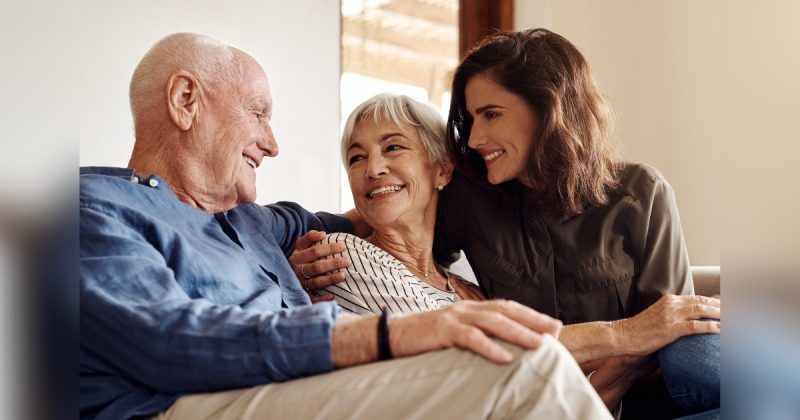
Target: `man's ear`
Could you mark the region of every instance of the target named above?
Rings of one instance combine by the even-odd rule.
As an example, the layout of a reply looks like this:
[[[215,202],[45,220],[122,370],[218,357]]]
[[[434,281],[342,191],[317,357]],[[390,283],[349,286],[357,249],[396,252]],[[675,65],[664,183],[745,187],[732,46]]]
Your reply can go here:
[[[191,127],[193,122],[199,111],[200,91],[200,87],[196,77],[190,73],[185,71],[178,71],[170,77],[167,84],[168,106],[170,116],[174,124],[182,131],[188,131]]]
[[[449,158],[445,157],[439,164],[439,171],[437,177],[437,188],[439,184],[440,185],[445,186],[449,184],[452,178],[454,167]]]

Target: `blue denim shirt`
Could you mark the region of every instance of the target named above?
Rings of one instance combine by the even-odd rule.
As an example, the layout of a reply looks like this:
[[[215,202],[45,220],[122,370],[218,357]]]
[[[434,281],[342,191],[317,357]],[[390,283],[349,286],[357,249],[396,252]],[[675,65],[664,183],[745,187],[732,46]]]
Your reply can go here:
[[[335,303],[312,304],[286,261],[296,239],[308,230],[351,231],[353,226],[344,217],[323,213],[311,214],[295,203],[283,202],[267,206],[250,204],[212,215],[180,201],[160,177],[138,178],[130,168],[82,168],[80,180],[80,402],[81,418],[116,419],[155,414],[169,407],[181,394],[213,391],[290,380],[332,370],[331,335],[339,311]]]

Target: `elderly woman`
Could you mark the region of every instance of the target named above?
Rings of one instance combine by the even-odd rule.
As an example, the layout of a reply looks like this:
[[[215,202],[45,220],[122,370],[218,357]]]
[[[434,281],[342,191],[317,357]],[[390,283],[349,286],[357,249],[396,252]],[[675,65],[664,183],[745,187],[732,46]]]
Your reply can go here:
[[[490,36],[464,58],[455,71],[448,124],[449,152],[458,172],[441,199],[439,226],[445,252],[464,250],[484,292],[490,297],[512,299],[562,320],[565,324],[559,339],[590,374],[590,381],[610,407],[614,407],[635,381],[652,373],[656,363],[649,357],[680,337],[690,335],[673,346],[682,354],[668,353],[661,363],[666,377],[671,380],[675,399],[692,411],[719,407],[719,336],[711,333],[719,333],[720,301],[694,295],[690,266],[672,189],[663,176],[651,166],[621,162],[611,147],[611,114],[592,77],[586,60],[568,40],[547,30],[539,29]],[[683,366],[695,366],[696,371],[674,375]],[[626,412],[635,413],[633,398]]]
[[[318,295],[330,293],[344,310],[357,314],[380,313],[384,308],[395,314],[437,309],[463,299],[481,299],[478,289],[435,262],[432,252],[437,205],[441,192],[451,179],[452,167],[446,154],[444,122],[433,109],[406,96],[383,94],[370,98],[355,109],[346,122],[341,143],[342,160],[347,172],[356,208],[363,221],[372,228],[372,233],[363,239],[353,235],[340,233],[330,234],[323,239],[322,244],[340,243],[346,245],[346,251],[329,258],[347,256],[353,264],[344,269],[344,281],[316,291]]]

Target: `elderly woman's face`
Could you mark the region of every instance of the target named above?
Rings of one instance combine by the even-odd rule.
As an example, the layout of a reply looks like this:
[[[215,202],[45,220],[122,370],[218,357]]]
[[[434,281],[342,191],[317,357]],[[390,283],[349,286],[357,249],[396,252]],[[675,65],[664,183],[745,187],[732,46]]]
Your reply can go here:
[[[524,98],[508,90],[485,75],[476,75],[467,82],[465,89],[466,107],[473,120],[468,143],[469,147],[477,151],[483,158],[486,165],[488,181],[493,185],[515,179],[530,187],[527,175],[526,168],[538,123],[535,113]]]
[[[421,223],[423,217],[435,217],[437,189],[439,184],[446,184],[449,180],[449,172],[446,176],[441,165],[431,163],[426,150],[415,127],[408,125],[399,126],[387,119],[374,119],[370,115],[358,123],[354,128],[346,158],[349,180],[356,208],[362,217],[374,228]]]

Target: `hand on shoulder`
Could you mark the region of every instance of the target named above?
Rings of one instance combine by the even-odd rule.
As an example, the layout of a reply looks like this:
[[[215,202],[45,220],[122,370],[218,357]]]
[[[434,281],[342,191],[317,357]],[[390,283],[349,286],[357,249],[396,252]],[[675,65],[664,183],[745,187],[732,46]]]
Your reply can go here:
[[[320,289],[345,280],[345,274],[338,270],[348,267],[353,263],[348,258],[336,255],[346,251],[346,245],[339,243],[320,243],[326,236],[325,232],[311,230],[297,240],[292,254],[288,260],[296,276],[314,303],[333,300],[333,295],[327,294],[319,296],[313,293],[313,290]]]

